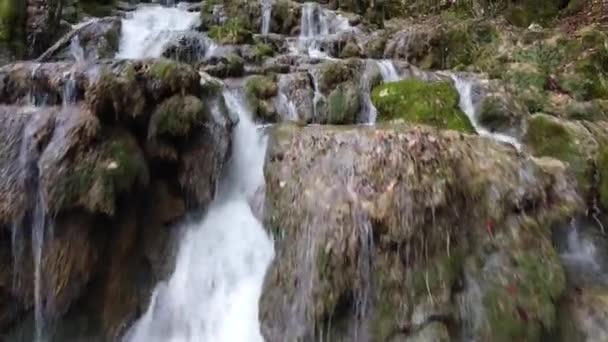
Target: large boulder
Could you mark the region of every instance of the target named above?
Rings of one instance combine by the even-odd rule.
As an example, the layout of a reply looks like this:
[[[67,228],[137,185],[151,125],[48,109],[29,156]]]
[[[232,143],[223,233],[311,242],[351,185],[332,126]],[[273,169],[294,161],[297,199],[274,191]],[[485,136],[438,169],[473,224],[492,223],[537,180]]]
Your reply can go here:
[[[538,160],[487,139],[452,132],[385,124],[380,127],[299,127],[291,125],[280,125],[272,129],[265,168],[266,190],[265,225],[275,238],[276,257],[266,277],[260,308],[262,331],[268,341],[317,340],[350,341],[362,336],[371,340],[442,341],[453,334],[481,341],[541,341],[541,331],[555,329],[555,302],[565,290],[564,272],[551,242],[550,224],[569,215],[579,207],[580,201],[564,165],[556,160]]]

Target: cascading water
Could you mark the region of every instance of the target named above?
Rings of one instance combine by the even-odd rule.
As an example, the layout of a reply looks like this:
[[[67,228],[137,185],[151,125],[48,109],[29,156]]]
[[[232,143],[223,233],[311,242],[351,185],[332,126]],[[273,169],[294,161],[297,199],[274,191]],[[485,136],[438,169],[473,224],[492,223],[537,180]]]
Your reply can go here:
[[[261,34],[266,35],[268,35],[270,31],[270,24],[272,12],[273,4],[273,0],[261,0],[262,15]]]
[[[376,62],[380,70],[380,72],[384,82],[394,82],[400,80],[401,78],[392,60],[380,60]]]
[[[274,255],[272,242],[251,210],[248,201],[263,184],[263,165],[267,139],[259,133],[244,105],[243,97],[226,92],[225,99],[227,107],[239,117],[239,124],[235,127],[232,158],[220,188],[220,192],[203,221],[190,224],[180,246],[175,272],[167,283],[159,284],[155,290],[151,304],[144,316],[136,323],[126,337],[127,341],[137,342],[170,341],[217,341],[236,342],[263,341],[259,330],[258,303],[266,270]]]
[[[156,6],[142,6],[133,12],[131,17],[122,20],[122,34],[119,52],[116,58],[136,58],[157,57],[161,56],[163,47],[169,42],[178,34],[193,28],[199,21],[199,14],[195,12],[189,12],[178,7],[172,8]]]
[[[472,126],[479,135],[489,137],[501,142],[509,144],[520,150],[521,148],[521,143],[514,137],[504,134],[491,132],[482,126],[477,119],[477,109],[473,100],[473,90],[474,82],[472,80],[460,75],[450,73],[449,75],[453,80],[460,97],[460,107],[467,116]]]
[[[347,19],[340,15],[326,9],[315,3],[303,3],[301,11],[300,35],[298,41],[298,48],[293,50],[303,51],[311,57],[320,58],[328,58],[328,55],[322,51],[321,43],[326,39],[330,38],[334,34],[348,31],[352,29]]]
[[[229,111],[240,119],[233,133],[233,150],[217,195],[203,220],[187,224],[185,234],[180,244],[174,273],[168,281],[157,285],[146,313],[130,328],[123,340],[132,342],[179,341],[223,341],[236,342],[263,341],[258,323],[258,303],[266,270],[274,255],[273,243],[252,211],[250,204],[256,193],[264,185],[263,168],[266,145],[266,137],[262,135],[252,120],[242,95],[225,90],[224,101]],[[132,18],[124,21],[120,57],[139,58],[159,55],[164,42],[159,41],[172,35],[166,30],[182,30],[190,28],[198,15],[176,9],[156,6],[139,8]]]

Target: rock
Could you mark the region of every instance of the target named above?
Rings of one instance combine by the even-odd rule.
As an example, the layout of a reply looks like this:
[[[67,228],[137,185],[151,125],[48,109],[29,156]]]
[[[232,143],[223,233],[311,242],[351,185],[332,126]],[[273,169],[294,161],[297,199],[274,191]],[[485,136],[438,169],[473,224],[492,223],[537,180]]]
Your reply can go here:
[[[310,76],[305,72],[299,72],[297,73],[292,73],[279,76],[278,85],[279,94],[275,102],[275,106],[280,117],[280,121],[296,121],[309,123],[313,121],[314,117],[314,90],[312,86]]]
[[[327,98],[327,119],[316,118],[320,123],[335,124],[348,124],[355,123],[361,107],[360,90],[357,84],[350,82],[340,83],[334,90],[333,89]]]
[[[243,75],[245,71],[244,61],[238,54],[234,53],[230,53],[230,54],[219,56],[218,57],[214,56],[206,60],[207,64],[202,66],[201,70],[215,77],[223,78],[234,77],[239,77]]]
[[[114,17],[107,17],[109,18],[94,19],[84,24],[78,26],[65,35],[37,59],[38,62],[59,61],[73,61],[82,62],[114,57],[119,48],[119,44],[121,29],[121,19]],[[74,48],[81,50],[76,53],[83,55],[74,56]],[[76,44],[73,48],[72,44]]]
[[[207,53],[214,43],[204,34],[194,31],[190,31],[173,40],[166,45],[162,54],[163,57],[179,61],[184,63],[193,64],[202,62],[206,58]]]
[[[271,105],[270,100],[277,95],[278,90],[276,78],[271,76],[252,76],[247,79],[245,86],[245,91],[247,98],[253,109],[254,114],[258,117],[262,119],[263,122],[276,122],[276,113]]]
[[[559,335],[560,341],[582,342],[601,341],[608,339],[608,294],[606,290],[601,288],[597,289],[591,288],[576,291],[572,291],[563,301],[560,311]]]
[[[448,82],[441,81],[429,82],[412,79],[377,86],[373,91],[372,99],[378,111],[380,120],[389,120],[402,119],[410,123],[431,125],[440,129],[451,129],[470,133],[474,131],[467,117],[459,108],[459,96],[455,88]]]
[[[179,232],[168,227],[182,220],[186,212],[204,211],[214,197],[223,166],[228,157],[233,120],[226,111],[221,92],[208,78],[201,84],[199,73],[190,66],[166,60],[139,60],[135,61],[102,61],[86,65],[67,63],[17,63],[0,68],[0,90],[4,104],[0,105],[0,173],[4,175],[0,181],[0,241],[4,247],[0,257],[0,291],[5,299],[0,304],[0,328],[23,332],[22,340],[33,340],[33,330],[25,325],[14,325],[32,312],[34,304],[34,285],[30,236],[45,231],[41,267],[43,286],[40,293],[45,304],[45,316],[57,324],[59,336],[66,340],[78,340],[69,322],[88,321],[100,330],[93,333],[105,340],[119,340],[125,327],[147,306],[153,286],[170,273],[174,264],[173,239]],[[63,105],[63,87],[72,78],[77,93],[72,102]],[[47,99],[46,105],[23,106],[33,89],[38,93],[36,97]],[[170,158],[158,151],[171,151]],[[15,239],[11,242],[13,226]]]
[[[599,176],[603,183],[604,176],[603,165],[597,164],[604,161],[602,157],[608,145],[608,128],[605,124],[575,121],[568,121],[544,114],[536,114],[529,119],[528,130],[524,140],[534,155],[541,156],[547,156],[559,159],[568,163],[570,169],[576,176],[581,193],[588,197],[590,202],[594,202],[597,190],[594,179]],[[596,175],[596,168],[595,164],[599,174]]]
[[[116,8],[119,10],[129,12],[129,11],[133,11],[137,8],[136,5],[125,1],[118,1],[116,4]]]
[[[564,273],[551,243],[550,224],[565,218],[581,207],[574,184],[563,168],[543,168],[527,155],[487,139],[453,132],[386,124],[380,127],[332,127],[281,125],[272,128],[265,167],[266,185],[265,226],[274,237],[276,257],[267,274],[260,306],[262,332],[267,341],[316,340],[320,335],[335,341],[352,341],[354,331],[380,341],[402,334],[414,340],[427,333],[445,337],[443,322],[464,322],[450,326],[454,334],[478,340],[506,341],[510,339],[540,341],[539,330],[555,328],[555,302],[565,290]]]

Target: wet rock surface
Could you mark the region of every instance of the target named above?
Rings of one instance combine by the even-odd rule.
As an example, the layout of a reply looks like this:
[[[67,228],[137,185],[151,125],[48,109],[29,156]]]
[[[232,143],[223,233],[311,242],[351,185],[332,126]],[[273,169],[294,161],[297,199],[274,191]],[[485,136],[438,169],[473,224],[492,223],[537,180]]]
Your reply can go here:
[[[363,334],[373,340],[385,340],[399,336],[416,340],[422,334],[443,334],[446,327],[457,328],[448,336],[468,336],[472,338],[505,340],[514,337],[538,340],[541,327],[555,326],[555,302],[565,290],[565,278],[558,257],[551,244],[550,224],[568,211],[574,212],[580,203],[562,163],[549,167],[509,148],[476,137],[397,125],[363,128],[313,127],[307,128],[285,125],[274,128],[267,157],[265,224],[276,240],[277,257],[266,279],[260,314],[264,334],[270,342],[295,339],[315,340],[323,336],[335,340],[351,340],[353,332]],[[431,327],[433,323],[442,326],[438,331]],[[297,208],[286,203],[300,203]]]
[[[147,295],[156,282],[170,274],[172,268],[173,238],[179,231],[168,227],[184,218],[187,210],[204,210],[214,196],[223,164],[227,159],[233,122],[221,105],[221,93],[208,91],[202,99],[188,94],[204,94],[199,73],[192,67],[167,60],[110,62],[84,66],[67,62],[42,64],[34,63],[13,64],[2,68],[4,103],[0,107],[0,173],[4,175],[0,183],[0,216],[1,236],[7,257],[2,257],[2,291],[8,299],[0,304],[3,329],[12,325],[34,306],[34,280],[30,265],[34,264],[31,250],[19,250],[33,234],[42,234],[45,238],[41,265],[42,293],[50,302],[44,308],[46,317],[90,314],[100,325],[99,330],[110,340],[123,334],[124,324],[136,318],[149,299]],[[64,90],[68,83],[75,88],[75,97],[66,100]],[[36,99],[38,106],[17,106]]]

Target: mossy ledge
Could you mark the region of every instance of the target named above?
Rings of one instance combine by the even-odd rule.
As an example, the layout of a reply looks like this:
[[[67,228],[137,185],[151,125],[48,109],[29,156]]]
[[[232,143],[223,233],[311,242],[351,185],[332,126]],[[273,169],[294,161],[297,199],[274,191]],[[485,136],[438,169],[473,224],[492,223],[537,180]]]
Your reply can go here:
[[[441,129],[455,130],[466,133],[474,133],[474,129],[466,116],[458,107],[459,95],[451,83],[444,81],[427,82],[414,79],[410,79],[381,85],[375,88],[372,93],[372,100],[378,111],[378,121],[388,121],[401,119],[409,123],[429,125]]]

